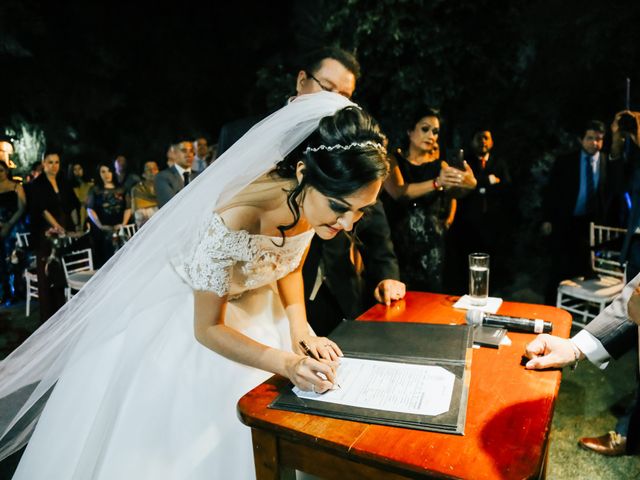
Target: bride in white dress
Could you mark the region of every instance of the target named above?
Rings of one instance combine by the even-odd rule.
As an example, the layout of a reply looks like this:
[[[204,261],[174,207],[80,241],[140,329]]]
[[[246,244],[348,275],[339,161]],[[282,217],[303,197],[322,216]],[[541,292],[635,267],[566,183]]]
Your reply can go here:
[[[340,348],[328,339],[314,336],[306,322],[301,273],[303,256],[314,232],[326,240],[351,227],[374,202],[388,169],[383,136],[371,117],[339,95],[324,92],[300,97],[259,124],[152,218],[79,294],[0,364],[0,456],[5,457],[29,441],[14,479],[242,479],[254,477],[250,432],[235,416],[238,397],[274,373],[284,375],[301,389],[321,391],[331,388]],[[303,339],[323,361],[306,358],[296,345]]]

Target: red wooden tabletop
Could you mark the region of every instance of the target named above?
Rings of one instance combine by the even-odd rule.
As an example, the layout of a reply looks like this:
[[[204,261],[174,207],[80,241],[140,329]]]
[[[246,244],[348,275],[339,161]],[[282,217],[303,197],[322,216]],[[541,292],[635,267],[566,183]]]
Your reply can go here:
[[[258,386],[241,398],[238,404],[238,415],[246,425],[328,449],[337,454],[368,463],[377,463],[421,473],[472,479],[510,479],[537,478],[543,466],[555,401],[562,373],[558,370],[544,371],[528,371],[519,363],[525,346],[535,335],[510,332],[511,346],[502,345],[499,349],[487,348],[473,349],[471,374],[465,430],[463,436],[368,424],[267,408],[278,394],[278,388],[287,384],[288,380],[277,376]],[[404,300],[396,302],[389,307],[377,304],[358,319],[365,320],[465,324],[465,311],[451,308],[458,297],[425,293],[409,292]],[[570,334],[571,318],[567,312],[551,306],[505,302],[498,311],[499,314],[543,319],[553,323],[553,333],[566,338]]]

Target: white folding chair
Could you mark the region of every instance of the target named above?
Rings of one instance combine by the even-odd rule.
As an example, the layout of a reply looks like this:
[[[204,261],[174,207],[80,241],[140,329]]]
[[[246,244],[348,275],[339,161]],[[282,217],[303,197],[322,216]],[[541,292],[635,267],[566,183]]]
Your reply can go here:
[[[79,291],[91,278],[95,273],[92,256],[91,249],[82,249],[84,250],[75,251],[62,256],[62,263],[67,283],[66,293],[67,301],[73,296],[73,292]]]
[[[19,247],[24,249],[29,248],[30,244],[30,236],[31,234],[27,232],[28,233],[17,233],[16,236],[16,245]]]
[[[37,275],[31,262],[28,258],[27,260],[28,265],[24,272],[24,276],[26,285],[26,316],[30,316],[31,306],[31,299],[38,299],[38,282]],[[27,233],[16,233],[16,246],[25,250],[30,247],[30,233],[26,232]]]
[[[32,298],[38,299],[38,283],[37,274],[25,269],[24,276],[26,283],[26,316],[28,317],[30,314],[30,306]]]
[[[123,225],[118,232],[118,236],[125,242],[127,241],[136,233],[137,229],[137,225],[135,224],[130,224],[126,225]]]
[[[558,287],[556,306],[564,309],[574,314],[574,323],[583,327],[592,319],[596,317],[623,290],[625,273],[624,268],[620,263],[620,252],[614,245],[619,242],[626,233],[626,229],[592,224],[590,226],[591,267],[596,276],[592,278],[580,277],[561,281]]]

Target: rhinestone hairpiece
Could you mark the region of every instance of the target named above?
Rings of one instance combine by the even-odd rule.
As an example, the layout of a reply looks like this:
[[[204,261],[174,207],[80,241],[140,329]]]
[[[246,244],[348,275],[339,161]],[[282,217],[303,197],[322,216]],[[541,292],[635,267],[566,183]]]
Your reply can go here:
[[[307,147],[303,152],[305,155],[311,152],[317,152],[323,150],[330,152],[336,150],[341,150],[345,151],[354,148],[359,148],[372,147],[382,152],[386,152],[385,147],[381,144],[370,140],[362,142],[353,142],[349,145],[345,145],[337,144],[332,146],[320,145],[317,147]]]

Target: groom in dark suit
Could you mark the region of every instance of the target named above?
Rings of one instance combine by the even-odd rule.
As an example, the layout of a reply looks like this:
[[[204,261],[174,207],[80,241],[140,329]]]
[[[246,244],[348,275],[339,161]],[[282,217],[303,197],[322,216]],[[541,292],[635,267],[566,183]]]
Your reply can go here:
[[[357,246],[342,232],[332,240],[324,241],[314,236],[303,269],[306,304],[309,322],[317,334],[323,336],[328,334],[345,318],[353,318],[361,313],[375,301],[386,303],[405,297],[405,285],[399,281],[399,269],[391,241],[389,227],[383,208],[379,201],[355,228],[359,242]],[[338,48],[324,48],[310,54],[298,74],[296,82],[296,95],[318,92],[322,90],[338,93],[348,98],[352,96],[360,69],[358,62],[351,54]],[[221,155],[262,117],[252,117],[224,125],[218,139],[218,155]]]
[[[168,202],[191,181],[195,178],[198,172],[192,172],[191,168],[194,158],[194,151],[193,144],[188,141],[183,141],[177,144],[171,146],[174,156],[175,164],[160,172],[156,176],[154,181],[159,208],[163,206]]]

